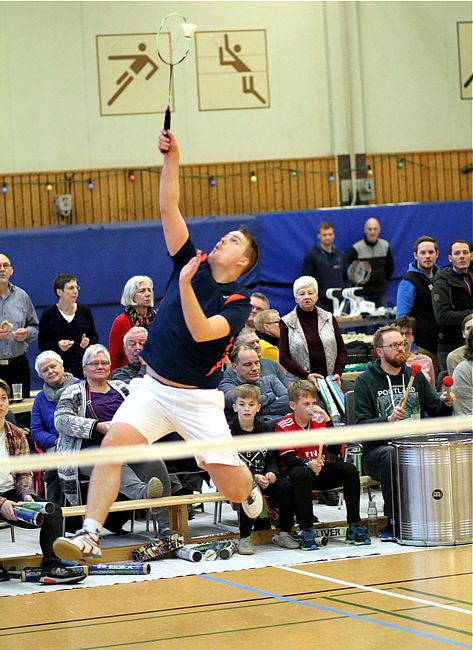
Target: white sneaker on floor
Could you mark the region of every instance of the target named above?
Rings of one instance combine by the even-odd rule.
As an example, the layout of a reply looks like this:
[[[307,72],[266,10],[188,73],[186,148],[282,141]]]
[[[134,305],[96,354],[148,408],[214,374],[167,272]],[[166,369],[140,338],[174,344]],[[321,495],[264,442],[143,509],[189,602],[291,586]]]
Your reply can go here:
[[[274,535],[272,539],[273,543],[283,548],[293,550],[300,549],[300,544],[287,532],[282,531],[278,534]]]
[[[86,561],[100,560],[102,556],[99,539],[99,536],[82,529],[78,531],[75,535],[68,537],[58,537],[53,544],[53,550],[57,557],[63,560],[88,560]]]
[[[254,547],[251,541],[250,537],[244,537],[239,540],[238,547],[238,553],[240,554],[247,555],[251,555],[255,553]]]
[[[263,507],[263,499],[261,491],[257,484],[253,482],[253,487],[248,497],[245,501],[240,504],[248,518],[255,519],[261,514]]]

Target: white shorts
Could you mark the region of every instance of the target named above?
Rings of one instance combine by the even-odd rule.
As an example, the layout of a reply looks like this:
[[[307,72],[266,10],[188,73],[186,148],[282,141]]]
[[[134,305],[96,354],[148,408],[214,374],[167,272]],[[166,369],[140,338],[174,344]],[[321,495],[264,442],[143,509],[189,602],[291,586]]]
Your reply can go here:
[[[169,433],[176,431],[187,441],[226,440],[232,437],[224,412],[224,394],[216,389],[187,389],[165,385],[147,375],[142,378],[131,380],[129,387],[130,393],[113,416],[112,423],[126,423],[138,430],[151,444]],[[211,452],[196,456],[196,461],[200,466],[202,462],[237,466],[241,465],[237,452],[223,451],[221,452]]]

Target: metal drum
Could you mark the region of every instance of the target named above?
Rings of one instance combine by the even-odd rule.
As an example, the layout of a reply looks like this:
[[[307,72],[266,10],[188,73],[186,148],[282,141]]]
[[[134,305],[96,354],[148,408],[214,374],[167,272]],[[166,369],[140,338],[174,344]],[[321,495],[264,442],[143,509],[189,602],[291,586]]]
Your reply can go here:
[[[395,440],[391,444],[395,447],[398,509],[399,515],[399,533],[398,542],[405,545],[424,546],[450,545],[470,543],[473,541],[472,518],[472,453],[473,449],[471,433],[456,433],[452,434],[436,434],[428,436],[416,436]]]

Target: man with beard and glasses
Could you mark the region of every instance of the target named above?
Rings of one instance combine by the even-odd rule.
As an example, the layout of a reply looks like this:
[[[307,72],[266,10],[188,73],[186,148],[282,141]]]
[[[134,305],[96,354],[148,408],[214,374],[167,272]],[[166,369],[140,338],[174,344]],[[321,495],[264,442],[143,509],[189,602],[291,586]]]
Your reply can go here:
[[[355,385],[355,412],[356,424],[394,422],[405,418],[418,419],[428,416],[432,417],[451,415],[455,399],[453,392],[444,392],[439,396],[433,389],[421,371],[417,373],[405,406],[400,405],[411,376],[411,370],[406,365],[408,352],[398,326],[387,326],[378,329],[373,338],[373,346],[379,358],[369,364],[368,369],[357,378]],[[382,541],[395,541],[397,529],[397,520],[396,503],[392,495],[397,493],[394,466],[395,458],[394,447],[388,444],[387,440],[371,440],[363,444],[363,466],[366,473],[380,482],[384,503],[384,513],[388,521],[388,526],[380,535]]]

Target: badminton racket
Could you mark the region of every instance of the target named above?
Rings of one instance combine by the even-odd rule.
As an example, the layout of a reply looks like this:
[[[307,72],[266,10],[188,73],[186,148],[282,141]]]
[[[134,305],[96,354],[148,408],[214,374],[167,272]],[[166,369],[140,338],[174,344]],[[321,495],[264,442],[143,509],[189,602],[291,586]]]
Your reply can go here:
[[[372,271],[372,267],[370,263],[366,260],[356,260],[350,264],[347,271],[348,278],[352,284],[364,286],[368,282],[371,277]]]
[[[171,102],[173,75],[174,67],[185,60],[190,51],[192,39],[192,35],[196,26],[187,22],[186,18],[181,13],[169,13],[162,20],[158,28],[156,38],[156,43],[157,53],[162,62],[169,66],[169,81],[167,107],[165,111],[164,130],[169,131],[171,124]]]

